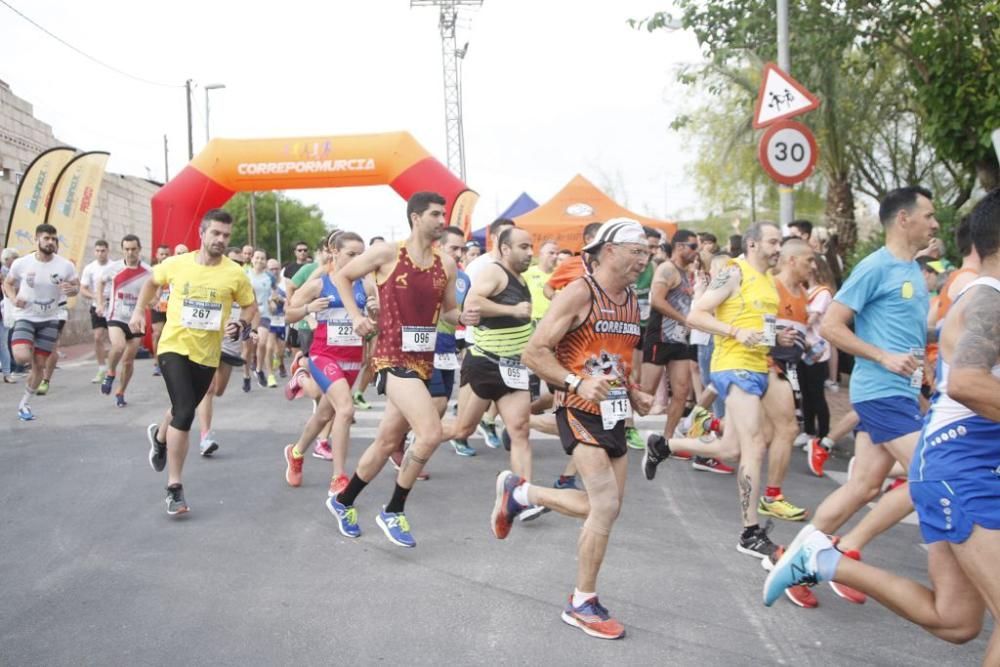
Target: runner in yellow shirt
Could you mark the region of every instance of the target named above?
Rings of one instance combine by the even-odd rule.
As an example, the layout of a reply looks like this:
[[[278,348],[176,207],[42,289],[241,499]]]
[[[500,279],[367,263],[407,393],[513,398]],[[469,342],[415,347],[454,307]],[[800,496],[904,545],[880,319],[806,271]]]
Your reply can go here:
[[[220,361],[223,334],[235,339],[249,334],[250,324],[256,314],[256,300],[248,278],[239,265],[224,256],[232,231],[232,217],[222,209],[212,209],[205,214],[200,225],[201,247],[198,251],[172,257],[154,267],[152,278],[146,282],[140,294],[129,325],[134,333],[145,333],[145,309],[154,299],[160,286],[170,287],[166,321],[158,345],[158,362],[172,404],[161,424],[149,424],[147,434],[150,444],[149,462],[154,471],[159,472],[169,463],[166,505],[169,516],[189,512],[183,493],[181,475],[189,444],[189,432],[198,406],[210,385]],[[227,324],[233,302],[242,308],[242,319]]]

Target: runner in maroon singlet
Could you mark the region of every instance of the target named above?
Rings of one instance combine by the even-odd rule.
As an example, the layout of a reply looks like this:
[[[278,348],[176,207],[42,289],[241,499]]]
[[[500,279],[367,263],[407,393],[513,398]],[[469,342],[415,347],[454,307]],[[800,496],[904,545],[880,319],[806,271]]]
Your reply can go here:
[[[375,520],[391,542],[404,547],[415,546],[404,511],[405,501],[417,477],[441,440],[441,423],[427,387],[432,372],[438,318],[456,326],[460,320],[455,293],[456,267],[453,260],[432,247],[445,229],[445,199],[436,193],[419,192],[408,200],[407,216],[411,231],[410,238],[397,244],[379,243],[372,246],[333,276],[333,282],[340,294],[350,294],[352,282],[374,272],[379,295],[378,338],[372,361],[378,393],[387,396],[386,410],[375,440],[363,454],[346,489],[329,500],[329,509],[336,515],[341,533],[351,538],[361,534],[354,502],[365,486],[375,478],[408,430],[413,430],[416,439],[407,450],[398,474],[392,498]],[[367,337],[376,331],[376,326],[351,299],[344,302],[358,336]],[[461,324],[474,325],[478,323],[478,312],[465,311]]]

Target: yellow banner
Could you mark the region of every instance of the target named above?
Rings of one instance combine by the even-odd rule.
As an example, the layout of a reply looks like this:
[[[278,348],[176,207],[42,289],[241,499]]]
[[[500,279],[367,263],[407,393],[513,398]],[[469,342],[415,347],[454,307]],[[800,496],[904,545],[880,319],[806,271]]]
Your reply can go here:
[[[75,149],[68,147],[56,147],[43,152],[34,159],[25,172],[18,187],[7,228],[4,246],[16,248],[21,257],[36,249],[35,236],[35,228],[45,220],[52,192],[59,175],[76,153]]]
[[[72,262],[81,271],[93,212],[100,189],[109,154],[100,150],[81,154],[70,161],[64,168],[57,181],[45,220],[56,227],[60,244],[59,254]]]

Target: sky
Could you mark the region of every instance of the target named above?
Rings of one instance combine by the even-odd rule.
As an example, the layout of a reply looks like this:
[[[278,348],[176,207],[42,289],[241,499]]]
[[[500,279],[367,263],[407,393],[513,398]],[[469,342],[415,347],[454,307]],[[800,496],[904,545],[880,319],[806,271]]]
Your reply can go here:
[[[108,171],[164,179],[163,135],[168,139],[170,176],[188,163],[184,80],[193,79],[194,153],[205,145],[205,85],[224,84],[226,88],[210,91],[210,131],[212,137],[259,138],[354,134],[406,130],[444,164],[446,157],[441,45],[436,7],[410,7],[408,0],[175,1],[155,3],[115,0],[3,0],[73,46],[127,74],[110,71],[59,43],[0,4],[0,39],[7,57],[0,74],[15,94],[33,103],[36,117],[52,125],[56,137],[81,149],[111,151]],[[685,108],[682,86],[674,81],[677,66],[701,60],[695,37],[682,31],[649,33],[629,27],[625,21],[670,8],[669,1],[484,0],[481,8],[462,11],[457,43],[469,43],[462,73],[467,185],[480,194],[472,226],[483,227],[523,191],[543,203],[579,172],[637,213],[671,220],[701,214],[681,135],[669,129],[669,122]],[[370,235],[400,238],[407,232],[404,202],[387,186],[290,191],[286,194],[322,208],[326,221]]]

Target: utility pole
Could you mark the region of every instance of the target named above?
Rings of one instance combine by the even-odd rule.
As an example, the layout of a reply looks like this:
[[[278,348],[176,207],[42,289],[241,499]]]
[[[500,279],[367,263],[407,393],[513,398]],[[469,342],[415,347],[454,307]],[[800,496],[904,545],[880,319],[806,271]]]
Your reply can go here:
[[[477,7],[482,5],[482,0],[411,0],[410,7],[427,6],[439,6],[439,25],[442,49],[446,133],[447,167],[462,180],[466,180],[460,68],[458,61],[465,58],[468,47],[468,42],[460,50],[457,46],[456,27],[459,7]]]
[[[167,136],[165,133],[163,136],[164,168],[164,183],[169,182],[169,173],[168,150],[168,141]]]
[[[276,237],[276,255],[279,265],[282,265],[281,242],[281,231],[280,208],[280,201],[279,194],[276,190],[274,193],[275,207]]]
[[[776,0],[777,4],[777,52],[779,69],[791,75],[790,61],[788,13],[788,0]],[[784,185],[779,185],[779,222],[783,229],[794,220],[794,192],[792,186]]]
[[[255,193],[251,190],[248,205],[248,233],[247,231],[248,244],[256,248],[256,232]]]
[[[192,112],[192,80],[188,79],[185,83],[186,95],[187,117],[188,147],[189,161],[193,159],[193,145]]]

